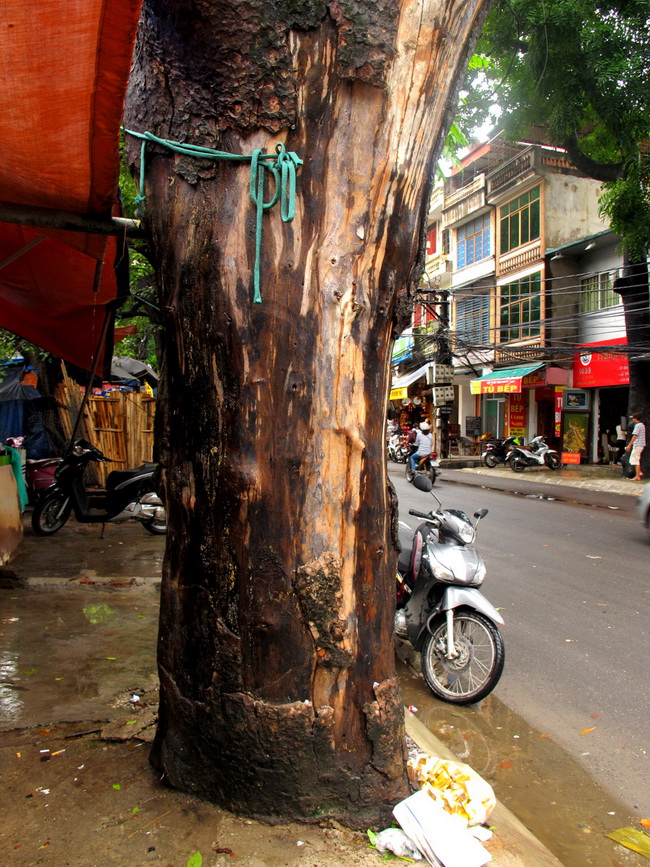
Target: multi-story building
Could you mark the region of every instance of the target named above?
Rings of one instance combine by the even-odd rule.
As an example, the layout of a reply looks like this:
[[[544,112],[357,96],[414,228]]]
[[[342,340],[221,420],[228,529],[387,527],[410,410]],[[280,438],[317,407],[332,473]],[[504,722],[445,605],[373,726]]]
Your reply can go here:
[[[554,326],[559,336],[561,326],[570,331],[567,341],[577,347],[573,354],[571,387],[564,390],[562,406],[562,440],[565,450],[579,453],[592,462],[616,458],[617,425],[625,429],[629,392],[629,369],[626,351],[627,340],[621,296],[613,290],[614,280],[622,274],[621,238],[606,230],[547,251],[551,275],[548,293],[563,299],[563,321]]]
[[[429,212],[429,244],[423,288],[429,292],[430,304],[415,309],[413,326],[405,335],[400,367],[401,378],[393,382],[393,409],[419,416],[426,413],[438,426],[438,445],[446,452],[441,432],[451,433],[451,444],[476,441],[481,434],[534,436],[541,433],[555,446],[591,462],[611,457],[613,433],[626,411],[629,380],[625,353],[616,350],[626,342],[621,299],[612,284],[622,264],[618,243],[599,216],[600,183],[584,176],[570,163],[565,151],[542,144],[508,143],[498,136],[470,151],[443,185],[434,191]],[[446,407],[432,406],[432,361],[442,348],[452,351],[454,372],[454,402]]]
[[[453,347],[457,389],[457,420],[462,435],[480,430],[498,436],[519,434],[529,438],[540,433],[559,446],[562,432],[560,411],[565,387],[569,385],[573,363],[571,347],[577,343],[577,320],[564,293],[552,289],[548,252],[605,230],[598,212],[599,183],[580,174],[562,150],[538,144],[509,144],[496,137],[468,154],[446,184],[442,227],[450,233]]]
[[[446,318],[440,308],[440,297],[450,289],[452,264],[449,258],[448,234],[442,230],[443,186],[438,186],[433,190],[428,215],[428,224],[426,268],[422,281],[422,301],[415,304],[411,326],[404,332],[396,343],[393,353],[393,377],[390,395],[390,413],[402,424],[408,422],[414,425],[424,420],[435,423],[436,409],[434,405],[432,388],[434,364],[440,346],[441,326]],[[436,432],[436,447],[442,449],[441,426],[439,423]]]

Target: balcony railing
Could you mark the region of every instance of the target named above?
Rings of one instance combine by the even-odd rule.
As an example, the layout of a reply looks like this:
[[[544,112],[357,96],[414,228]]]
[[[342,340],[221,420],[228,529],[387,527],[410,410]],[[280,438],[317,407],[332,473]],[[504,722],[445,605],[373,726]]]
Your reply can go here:
[[[539,242],[523,250],[509,254],[505,254],[499,257],[499,263],[498,268],[499,274],[506,274],[534,263],[542,260],[542,250],[541,245]]]
[[[488,199],[498,196],[501,191],[513,185],[517,181],[535,173],[538,167],[538,152],[531,146],[510,160],[493,172],[487,178],[487,191]]]
[[[485,189],[485,174],[479,174],[474,180],[449,195],[445,196],[444,203],[444,208],[445,212],[452,208],[459,203],[475,194],[479,191]]]

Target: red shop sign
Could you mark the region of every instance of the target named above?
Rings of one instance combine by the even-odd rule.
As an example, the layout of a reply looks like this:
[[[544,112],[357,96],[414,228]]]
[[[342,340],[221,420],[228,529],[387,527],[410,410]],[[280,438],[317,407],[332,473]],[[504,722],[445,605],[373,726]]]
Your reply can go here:
[[[629,368],[627,355],[609,351],[598,352],[597,347],[623,345],[628,344],[625,337],[585,345],[579,348],[580,354],[574,358],[574,387],[580,388],[608,386],[629,385]]]

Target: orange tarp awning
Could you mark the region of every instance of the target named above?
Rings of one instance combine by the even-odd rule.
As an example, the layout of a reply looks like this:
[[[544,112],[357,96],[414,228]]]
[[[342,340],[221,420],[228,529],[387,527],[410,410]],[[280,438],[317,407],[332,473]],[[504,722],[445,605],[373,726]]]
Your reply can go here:
[[[4,9],[0,38],[0,201],[86,214],[115,213],[119,172],[119,131],[141,0],[16,0]],[[0,223],[0,325],[78,366],[90,369],[106,308],[119,294],[120,284],[114,267],[116,259],[124,266],[123,246],[113,237]],[[96,262],[102,262],[101,274],[96,273]]]

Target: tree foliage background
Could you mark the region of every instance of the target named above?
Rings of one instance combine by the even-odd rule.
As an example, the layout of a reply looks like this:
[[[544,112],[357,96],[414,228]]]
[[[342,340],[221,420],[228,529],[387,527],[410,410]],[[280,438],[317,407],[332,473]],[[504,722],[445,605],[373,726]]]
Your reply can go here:
[[[650,116],[649,104],[650,46],[650,7],[646,0],[606,0],[601,4],[591,0],[497,0],[484,28],[474,60],[470,65],[461,112],[463,124],[472,129],[499,115],[509,137],[526,140],[534,129],[544,128],[550,144],[566,148],[574,164],[587,175],[603,182],[602,213],[610,219],[612,230],[623,237],[627,253],[633,262],[646,258],[650,247]]]

